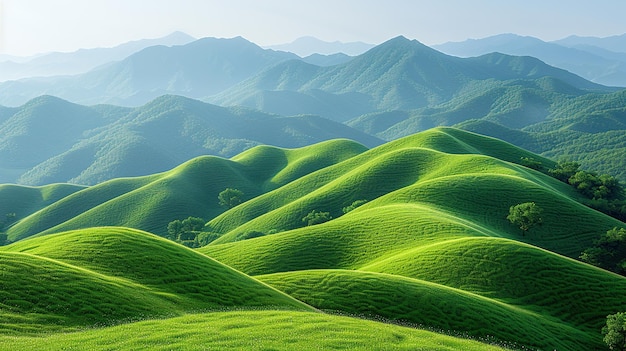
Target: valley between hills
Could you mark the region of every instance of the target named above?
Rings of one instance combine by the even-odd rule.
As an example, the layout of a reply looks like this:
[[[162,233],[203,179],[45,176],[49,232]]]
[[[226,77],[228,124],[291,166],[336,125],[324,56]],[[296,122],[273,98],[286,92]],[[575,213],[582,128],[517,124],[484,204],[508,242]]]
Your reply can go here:
[[[534,58],[493,53],[467,58],[451,56],[404,37],[396,37],[357,56],[331,57],[324,66],[287,52],[264,49],[242,38],[190,40],[179,35],[183,43],[147,47],[122,59],[73,76],[31,77],[0,84],[0,214],[2,218],[0,257],[0,350],[108,349],[195,350],[214,349],[607,350],[602,331],[608,315],[626,311],[626,279],[620,270],[598,268],[588,256],[606,233],[626,226],[606,205],[624,213],[626,90],[595,83]],[[540,209],[540,219],[521,225],[511,218],[514,206],[531,203]],[[575,170],[563,178],[564,167],[576,164]],[[198,226],[184,228],[192,219]]]

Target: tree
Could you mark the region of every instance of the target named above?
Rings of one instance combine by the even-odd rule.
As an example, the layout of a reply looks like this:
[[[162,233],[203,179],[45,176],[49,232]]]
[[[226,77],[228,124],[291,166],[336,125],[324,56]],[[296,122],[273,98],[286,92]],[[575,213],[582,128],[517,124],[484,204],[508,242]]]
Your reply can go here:
[[[226,207],[230,209],[242,203],[242,198],[244,193],[238,189],[228,188],[218,194],[219,205]]]
[[[167,228],[168,230],[168,237],[172,240],[179,242],[184,241],[193,241],[198,233],[203,230],[206,222],[203,218],[190,216],[186,219],[182,220],[175,220],[169,223]]]
[[[302,220],[303,222],[307,223],[307,226],[309,226],[323,223],[328,221],[332,219],[332,217],[329,212],[323,212],[315,210],[313,210],[307,214]]]
[[[541,214],[543,210],[537,205],[533,202],[527,202],[512,206],[511,206],[509,210],[509,214],[507,218],[511,223],[517,225],[525,233],[531,228],[537,225],[542,223]]]
[[[617,313],[612,315],[608,315],[605,326],[602,329],[602,333],[604,336],[604,342],[608,345],[609,349],[614,350],[626,351],[626,313],[622,312]]]
[[[366,200],[355,200],[351,205],[342,208],[342,212],[345,214],[366,203],[368,201]]]
[[[579,171],[580,165],[579,163],[570,161],[566,161],[564,162],[559,162],[554,169],[548,170],[549,174],[563,182],[568,183],[569,179],[575,174]]]
[[[543,167],[542,162],[538,161],[531,157],[521,157],[520,160],[520,164],[523,166],[536,170],[540,171]]]
[[[626,229],[615,227],[607,232],[594,242],[594,246],[583,251],[580,257],[582,261],[596,266],[622,275],[626,275]]]

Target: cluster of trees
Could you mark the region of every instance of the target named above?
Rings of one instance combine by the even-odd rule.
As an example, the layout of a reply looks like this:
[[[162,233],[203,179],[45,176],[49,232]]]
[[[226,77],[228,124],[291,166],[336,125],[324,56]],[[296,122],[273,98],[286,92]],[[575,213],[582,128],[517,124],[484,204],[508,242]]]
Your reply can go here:
[[[325,212],[317,210],[313,210],[306,215],[306,216],[302,218],[302,222],[304,222],[308,226],[319,224],[329,221],[333,218],[329,212]],[[366,203],[368,200],[357,200],[352,202],[349,206],[343,207],[342,210],[343,214],[347,214],[349,212]]]
[[[333,218],[332,217],[329,212],[324,212],[316,210],[312,210],[312,211],[308,213],[305,217],[302,218],[302,222],[306,223],[307,226],[310,226],[320,224],[331,220]]]
[[[207,245],[221,236],[220,233],[211,232],[207,226],[206,220],[200,217],[190,217],[182,220],[177,219],[168,223],[167,230],[169,239],[189,247],[195,248]],[[244,194],[242,191],[232,188],[227,188],[218,194],[218,204],[229,209],[234,207],[242,203]]]
[[[593,265],[622,275],[626,275],[626,229],[615,227],[604,234],[597,240],[594,242],[594,246],[585,250],[581,255],[580,259],[585,262]]]
[[[218,238],[221,234],[212,232],[206,230],[206,222],[203,218],[197,217],[189,217],[183,220],[175,220],[170,222],[167,227],[169,239],[188,247],[195,248],[204,246]]]
[[[596,172],[581,170],[578,162],[559,162],[555,168],[549,170],[548,173],[557,179],[569,184],[573,187],[580,193],[589,199],[588,205],[593,208],[598,210],[622,221],[626,221],[626,205],[624,188],[616,178],[607,174],[602,174],[598,175]]]
[[[201,217],[191,217],[181,220],[177,219],[168,223],[167,230],[169,239],[189,247],[195,248],[207,245],[221,236],[220,233],[213,232],[208,228],[206,220]],[[228,188],[218,194],[218,201],[219,205],[230,209],[242,203],[244,194],[242,191],[232,188]],[[320,224],[329,221],[333,218],[329,212],[315,210],[311,210],[302,220],[306,226],[310,226]],[[235,240],[242,240],[249,239],[266,235],[266,233],[252,230],[238,235]],[[349,205],[342,208],[342,212],[345,214],[366,203],[368,200],[356,200]],[[272,230],[267,234],[272,234],[278,231]]]
[[[615,350],[626,351],[626,312],[619,312],[612,315],[607,316],[606,323],[602,330],[602,333],[604,336],[603,340],[611,350]]]

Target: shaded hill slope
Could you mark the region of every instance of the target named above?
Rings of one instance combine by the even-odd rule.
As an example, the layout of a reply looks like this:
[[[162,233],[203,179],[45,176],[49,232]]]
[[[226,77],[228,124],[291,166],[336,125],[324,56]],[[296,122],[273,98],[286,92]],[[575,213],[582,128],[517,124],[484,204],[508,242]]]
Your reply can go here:
[[[337,138],[347,138],[356,140],[370,147],[379,145],[382,141],[344,125],[314,116],[281,117],[239,108],[224,108],[177,96],[163,96],[141,107],[133,109],[104,105],[89,107],[72,104],[63,100],[47,96],[35,99],[16,110],[14,114],[0,125],[2,132],[0,154],[0,181],[35,185],[62,182],[93,184],[113,178],[144,175],[168,170],[193,157],[208,154],[229,157],[255,145],[267,144],[285,147],[297,147]]]

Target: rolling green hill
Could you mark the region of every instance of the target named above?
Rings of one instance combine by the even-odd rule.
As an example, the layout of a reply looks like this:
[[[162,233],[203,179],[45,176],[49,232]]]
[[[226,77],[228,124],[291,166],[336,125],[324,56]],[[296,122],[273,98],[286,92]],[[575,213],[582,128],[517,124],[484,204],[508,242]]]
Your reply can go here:
[[[150,176],[131,178],[114,179],[85,189],[31,214],[11,227],[7,232],[10,240],[18,240],[42,232],[49,233],[96,226],[125,226],[149,231],[165,236],[167,225],[170,221],[191,216],[212,218],[225,210],[218,205],[217,195],[228,187],[242,190],[246,200],[286,184],[301,176],[351,157],[366,150],[363,145],[344,139],[324,142],[300,149],[284,149],[266,146],[259,146],[241,154],[231,160],[216,157],[206,156],[193,159],[170,171]],[[7,212],[15,212],[11,207],[7,206]]]
[[[217,329],[225,318],[240,325],[226,345],[245,348],[250,338],[241,339],[242,328],[250,328],[265,320],[299,320],[299,327],[327,332],[328,328],[339,328],[339,334],[330,334],[325,342],[346,347],[366,347],[355,340],[355,320],[328,316],[318,312],[338,313],[429,329],[441,333],[466,336],[516,348],[551,350],[603,350],[601,329],[607,315],[626,309],[626,278],[575,260],[602,233],[625,224],[583,205],[581,195],[565,183],[519,164],[523,157],[532,158],[548,169],[554,162],[505,142],[458,129],[439,127],[369,149],[348,139],[333,140],[297,149],[258,146],[229,159],[205,156],[191,160],[167,172],[142,177],[115,179],[58,197],[48,206],[33,204],[30,214],[8,228],[9,239],[17,241],[0,249],[12,278],[5,281],[5,314],[10,322],[3,329],[15,338],[0,338],[0,345],[30,345],[34,327],[56,333],[92,324],[109,312],[108,325],[135,319],[175,317],[77,333],[66,339],[51,333],[44,341],[51,349],[71,340],[92,340],[107,332],[117,334],[129,329],[143,334],[151,326],[155,342],[172,342],[169,332],[158,336],[153,332],[189,320],[212,321]],[[220,238],[195,251],[140,230],[165,235],[167,222],[196,215],[209,221],[204,228]],[[78,307],[67,312],[48,301],[61,299],[69,286],[56,284],[47,299],[36,300],[43,288],[29,288],[41,276],[57,271],[84,286],[103,286],[76,295],[92,313],[83,313]],[[542,208],[542,224],[524,233],[506,219],[510,206],[532,201]],[[244,191],[244,203],[229,209],[219,208],[216,194],[228,187]],[[277,311],[196,314],[203,311],[234,307],[272,309],[277,305],[290,310],[317,309],[318,314]],[[270,328],[256,334],[264,347],[285,341],[286,336]],[[313,211],[329,212],[330,221],[310,226],[302,219]],[[138,347],[140,338],[111,339],[112,347]],[[372,333],[384,326],[358,321]],[[366,202],[346,213],[345,208],[359,199]],[[27,278],[18,276],[25,265],[34,272]],[[421,347],[437,349],[429,341],[419,340]],[[97,291],[105,291],[108,297],[99,304]],[[34,290],[32,299],[17,298]],[[304,348],[314,339],[299,339]],[[473,347],[455,343],[450,349]],[[223,345],[208,336],[211,345]],[[181,343],[188,343],[187,336],[179,336]],[[14,187],[17,193],[31,188]],[[105,307],[120,299],[115,308]]]
[[[125,228],[106,227],[80,230],[26,240],[2,248],[0,252],[3,276],[0,303],[0,312],[3,316],[0,328],[6,332],[34,331],[38,328],[54,330],[75,327],[114,324],[130,320],[181,315],[185,313],[239,307],[286,308],[300,310],[311,310],[307,306],[273,289],[203,255],[151,234]]]

